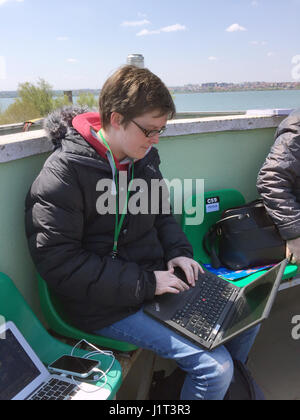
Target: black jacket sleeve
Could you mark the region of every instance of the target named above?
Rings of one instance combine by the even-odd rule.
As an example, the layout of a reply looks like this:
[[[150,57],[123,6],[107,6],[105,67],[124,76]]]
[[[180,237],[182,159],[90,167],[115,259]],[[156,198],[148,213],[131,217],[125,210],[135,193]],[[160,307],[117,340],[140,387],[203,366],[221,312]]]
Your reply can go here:
[[[165,185],[164,189],[165,193],[162,198],[159,207],[159,213],[157,217],[156,216],[155,226],[157,230],[159,238],[163,248],[165,257],[165,261],[167,262],[174,258],[184,256],[182,257],[186,257],[193,258],[193,249],[186,236],[177,222],[172,212],[171,206],[169,202],[169,194],[167,194],[167,187],[163,179],[162,174],[158,170],[160,180]]]
[[[156,284],[153,273],[145,272],[135,263],[129,263],[118,259],[114,260],[109,256],[103,258],[83,248],[82,243],[84,232],[84,211],[83,196],[74,173],[71,168],[55,170],[45,166],[41,173],[32,186],[26,200],[26,231],[31,254],[38,271],[54,292],[65,299],[86,303],[92,306],[102,305],[116,307],[136,307],[145,301],[154,297]]]
[[[191,245],[188,241],[186,237],[181,228],[172,214],[168,215],[159,215],[156,220],[156,224],[155,225],[158,232],[159,238],[165,253],[165,261],[167,262],[174,258],[182,256],[186,257],[193,258],[193,250]]]
[[[300,125],[300,113],[298,123],[289,124],[290,120],[286,120],[276,133],[277,139],[258,176],[257,185],[258,191],[262,197],[267,210],[277,226],[283,238],[287,240],[295,238],[300,236]],[[295,121],[295,116],[292,116],[292,121]]]

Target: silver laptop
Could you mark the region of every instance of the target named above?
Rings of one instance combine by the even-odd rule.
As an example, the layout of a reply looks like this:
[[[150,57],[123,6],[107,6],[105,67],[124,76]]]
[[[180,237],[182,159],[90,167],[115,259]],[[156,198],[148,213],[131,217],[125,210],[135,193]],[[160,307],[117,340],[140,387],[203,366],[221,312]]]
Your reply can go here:
[[[71,379],[57,375],[51,375],[12,321],[0,325],[0,400],[101,400],[106,399],[110,396],[110,391],[104,388],[100,388],[94,385],[83,382],[79,384]]]

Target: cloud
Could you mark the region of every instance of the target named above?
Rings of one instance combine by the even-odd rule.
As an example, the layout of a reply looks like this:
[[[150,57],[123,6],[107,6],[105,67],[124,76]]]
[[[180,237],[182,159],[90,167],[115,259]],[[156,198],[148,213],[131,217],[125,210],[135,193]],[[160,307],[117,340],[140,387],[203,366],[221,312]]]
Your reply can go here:
[[[247,29],[246,28],[242,26],[237,23],[236,23],[234,24],[233,24],[226,29],[227,32],[234,32],[243,31],[247,31]]]
[[[77,63],[80,62],[76,59],[74,58],[69,58],[68,57],[67,62],[72,63]]]
[[[131,27],[142,26],[150,24],[150,22],[146,19],[142,19],[144,20],[134,21],[125,21],[120,25],[126,27]]]
[[[150,35],[159,34],[163,32],[168,33],[173,32],[184,31],[186,30],[186,26],[179,24],[176,24],[168,26],[158,29],[159,30],[149,30],[145,29],[136,34],[138,36],[143,36]]]
[[[174,25],[173,25],[162,28],[161,29],[162,32],[173,32],[182,31],[186,30],[186,27],[184,25],[176,24]]]
[[[217,61],[218,59],[218,58],[214,56],[212,56],[208,57],[208,60],[211,61]]]
[[[24,2],[24,0],[0,0],[0,7],[4,5],[9,2]]]
[[[152,31],[145,29],[143,30],[142,30],[135,35],[139,36],[143,36],[150,35],[159,34],[160,32],[160,30],[150,30]]]

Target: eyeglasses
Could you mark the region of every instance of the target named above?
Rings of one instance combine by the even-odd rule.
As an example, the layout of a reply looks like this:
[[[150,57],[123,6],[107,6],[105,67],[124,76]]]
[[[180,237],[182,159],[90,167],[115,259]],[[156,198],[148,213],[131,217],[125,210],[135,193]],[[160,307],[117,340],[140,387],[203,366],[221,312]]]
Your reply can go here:
[[[137,123],[133,120],[131,120],[144,134],[147,138],[151,138],[158,134],[160,135],[166,131],[166,126],[163,127],[159,130],[147,130],[142,127]]]

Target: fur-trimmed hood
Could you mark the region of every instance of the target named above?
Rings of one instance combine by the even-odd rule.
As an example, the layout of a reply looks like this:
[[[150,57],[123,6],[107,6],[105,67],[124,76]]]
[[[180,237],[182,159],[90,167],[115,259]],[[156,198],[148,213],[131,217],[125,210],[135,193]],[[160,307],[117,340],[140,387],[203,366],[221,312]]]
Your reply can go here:
[[[47,116],[45,120],[43,125],[46,132],[48,138],[51,140],[55,147],[60,146],[61,140],[68,136],[72,134],[76,134],[76,130],[73,128],[72,123],[73,119],[77,116],[84,113],[89,112],[88,107],[74,106],[66,106],[56,110]]]

